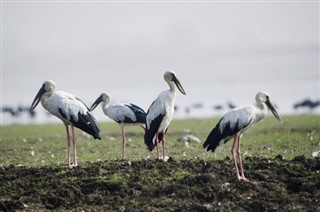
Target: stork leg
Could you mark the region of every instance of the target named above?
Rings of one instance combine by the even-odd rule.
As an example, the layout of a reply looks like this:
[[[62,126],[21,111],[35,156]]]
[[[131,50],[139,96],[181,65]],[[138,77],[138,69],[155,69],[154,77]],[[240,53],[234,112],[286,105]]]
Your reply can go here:
[[[78,166],[77,158],[76,143],[76,136],[74,131],[74,127],[71,125],[72,132],[73,142],[73,146],[74,160],[74,165],[75,167]]]
[[[165,154],[165,135],[163,135],[162,141],[162,145],[163,159],[162,157],[163,161],[166,161]]]
[[[66,123],[65,128],[66,126],[67,138],[67,143],[68,147],[67,154],[68,152],[67,161],[67,166],[70,167],[70,138],[68,125]]]
[[[237,135],[235,135],[234,140],[231,151],[233,159],[236,172],[237,177],[239,181],[241,180],[241,176],[240,176],[238,167],[236,158],[234,152],[234,148],[237,141]]]
[[[156,133],[155,144],[156,142],[157,152],[157,159],[160,159],[159,155],[159,151],[158,144],[159,143],[158,140],[158,133]]]
[[[237,153],[240,166],[240,169],[241,175],[239,180],[243,180],[247,182],[250,182],[250,180],[249,180],[245,177],[242,163],[241,155],[240,146],[241,140],[240,135],[236,137],[238,137],[238,142]]]
[[[125,148],[126,138],[124,130],[124,128],[122,125],[121,129],[122,133],[122,160],[124,160],[124,156],[125,152],[124,154]]]

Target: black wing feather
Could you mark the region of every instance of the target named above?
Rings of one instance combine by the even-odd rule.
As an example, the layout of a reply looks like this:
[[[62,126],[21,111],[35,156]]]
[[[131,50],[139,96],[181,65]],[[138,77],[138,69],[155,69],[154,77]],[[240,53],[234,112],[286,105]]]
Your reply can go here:
[[[161,114],[153,120],[150,124],[150,128],[148,129],[147,127],[146,129],[144,137],[145,143],[148,147],[149,150],[152,151],[154,149],[155,145],[153,142],[153,138],[154,138],[159,128],[164,116],[164,114]],[[163,136],[162,134],[159,136]]]
[[[145,124],[146,120],[146,115],[147,115],[145,111],[141,108],[138,106],[134,104],[130,103],[131,104],[126,104],[126,106],[130,108],[134,113],[137,119],[135,123],[140,123]],[[130,120],[126,118],[127,122],[128,121]],[[132,120],[131,121],[132,123]]]
[[[101,140],[100,129],[98,124],[95,118],[88,112],[85,114],[78,113],[78,119],[76,122],[72,116],[70,121],[72,124],[74,126],[80,129],[93,136],[95,140],[96,139],[97,139]]]
[[[207,148],[207,151],[212,151],[213,153],[218,146],[219,146],[220,142],[222,139],[226,139],[225,142],[226,143],[237,131],[237,129],[232,129],[230,126],[230,122],[227,122],[224,128],[222,134],[220,130],[221,119],[218,124],[215,127],[210,133],[207,138],[204,144],[203,143],[203,148]]]
[[[239,122],[240,120],[238,118],[237,123],[236,123],[232,129],[231,124],[230,122],[227,122],[223,128],[223,130],[221,133],[220,128],[221,122],[223,118],[222,118],[215,127],[210,133],[207,138],[203,145],[203,148],[207,148],[207,151],[211,151],[214,152],[216,148],[220,145],[221,140],[224,139],[224,143],[225,143],[231,139],[232,137],[245,128],[251,123],[252,119],[250,119],[248,123],[240,128],[239,127]]]

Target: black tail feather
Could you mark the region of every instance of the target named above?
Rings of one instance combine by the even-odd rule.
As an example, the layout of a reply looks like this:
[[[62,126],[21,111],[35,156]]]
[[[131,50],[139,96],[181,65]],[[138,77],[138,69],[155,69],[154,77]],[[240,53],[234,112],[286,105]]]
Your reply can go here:
[[[202,147],[207,149],[207,151],[212,151],[213,153],[218,146],[219,146],[220,142],[220,136],[221,138],[218,127],[216,126],[210,133],[207,138],[203,145],[204,146]]]
[[[93,136],[95,140],[96,139],[97,139],[101,140],[100,129],[98,124],[95,118],[88,112],[86,114],[82,114],[78,113],[78,119],[76,122],[72,117],[70,121],[71,121],[72,125],[80,129]]]
[[[231,128],[231,126],[230,122],[228,122],[223,126],[222,127],[222,132],[220,131],[221,119],[218,124],[215,127],[210,133],[207,138],[204,144],[203,145],[204,148],[207,148],[207,151],[211,151],[214,152],[216,148],[220,145],[221,141],[224,140],[224,144],[225,143],[240,130],[236,127]],[[234,125],[237,126],[238,126],[238,124]]]
[[[127,105],[135,114],[136,118],[137,118],[136,123],[145,123],[146,121],[146,115],[147,115],[145,111],[141,108],[138,106],[134,104],[131,103]]]
[[[152,121],[149,127],[150,128],[146,127],[146,128],[144,137],[145,143],[148,147],[149,151],[152,151],[155,147],[156,144],[153,141],[153,140],[155,136],[158,131],[159,127],[164,116],[165,115],[160,115]],[[159,132],[158,139],[159,140],[160,135],[162,140],[163,133]]]
[[[155,143],[154,145],[153,139],[156,134],[156,131],[146,129],[145,132],[145,133],[144,137],[145,143],[147,146],[150,152],[151,151],[155,148]]]

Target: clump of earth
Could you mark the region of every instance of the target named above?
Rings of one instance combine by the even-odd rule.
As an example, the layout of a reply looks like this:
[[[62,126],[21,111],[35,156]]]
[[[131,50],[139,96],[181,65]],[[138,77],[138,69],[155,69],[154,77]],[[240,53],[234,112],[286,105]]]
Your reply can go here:
[[[166,162],[158,160],[126,161],[127,160],[106,161],[82,164],[76,168],[70,169],[66,167],[29,167],[9,166],[0,168],[0,210],[4,211],[21,210],[78,210],[139,211],[158,211],[162,210],[177,211],[287,211],[320,211],[320,158],[307,158],[302,155],[291,160],[284,160],[280,155],[272,159],[266,158],[245,158],[244,165],[246,177],[252,181],[251,183],[236,180],[233,163],[230,159],[206,161],[202,160],[178,160],[170,159]]]

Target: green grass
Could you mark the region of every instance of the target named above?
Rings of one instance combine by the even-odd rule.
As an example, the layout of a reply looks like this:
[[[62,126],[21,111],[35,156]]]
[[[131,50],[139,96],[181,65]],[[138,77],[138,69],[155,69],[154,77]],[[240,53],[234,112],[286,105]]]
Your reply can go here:
[[[283,122],[279,122],[273,117],[268,117],[262,122],[257,124],[246,133],[242,139],[241,149],[243,156],[273,157],[280,155],[287,159],[291,159],[296,156],[301,155],[308,157],[312,157],[312,152],[320,150],[320,115],[298,115],[296,116],[287,116],[283,117]],[[66,165],[67,147],[65,128],[62,124],[49,124],[47,125],[19,125],[1,126],[0,145],[0,166],[18,165],[35,166],[41,166],[45,165],[54,166]],[[186,159],[202,159],[206,160],[223,159],[226,157],[231,157],[230,152],[232,141],[231,141],[219,148],[213,153],[208,153],[202,148],[202,144],[211,130],[217,124],[218,118],[212,119],[198,119],[176,120],[172,121],[168,131],[166,139],[167,149],[167,155],[177,160]],[[87,161],[92,162],[110,160],[117,160],[121,158],[121,132],[119,126],[115,123],[110,122],[106,123],[101,123],[102,136],[102,140],[95,140],[80,131],[76,128],[77,140],[77,149],[78,161],[80,165],[84,165]],[[148,154],[145,146],[143,142],[143,129],[137,126],[129,126],[125,128],[127,134],[128,142],[126,146],[126,159],[131,160],[142,160],[146,158]],[[177,139],[188,132],[199,138],[203,142],[199,143],[191,143],[188,149],[184,143],[177,142]],[[151,153],[151,158],[155,158],[156,150]]]

